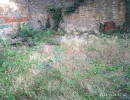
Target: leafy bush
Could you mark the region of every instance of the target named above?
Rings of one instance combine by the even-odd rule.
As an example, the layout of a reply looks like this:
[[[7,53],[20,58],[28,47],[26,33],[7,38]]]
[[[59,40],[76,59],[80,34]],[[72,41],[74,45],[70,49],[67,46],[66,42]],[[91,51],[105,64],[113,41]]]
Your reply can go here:
[[[55,43],[57,42],[52,40],[49,38],[52,36],[54,36],[54,32],[52,32],[52,31],[48,29],[44,30],[35,30],[31,25],[27,24],[23,24],[20,31],[18,33],[18,37],[24,38],[23,39],[23,41],[26,40],[25,42],[27,42],[29,46],[32,46],[37,45],[42,42],[48,43],[51,44],[49,43],[53,44],[57,44],[56,45],[59,43]],[[21,42],[20,40],[20,43],[21,44],[24,44],[22,43]]]
[[[130,38],[130,30],[125,28],[124,29],[120,29],[115,31],[113,30],[106,32],[101,32],[101,35],[106,36],[116,36],[120,38],[126,39]]]
[[[30,37],[34,36],[37,32],[38,31],[34,30],[34,28],[29,24],[22,24],[20,31],[18,32],[18,36],[23,38],[26,37]]]

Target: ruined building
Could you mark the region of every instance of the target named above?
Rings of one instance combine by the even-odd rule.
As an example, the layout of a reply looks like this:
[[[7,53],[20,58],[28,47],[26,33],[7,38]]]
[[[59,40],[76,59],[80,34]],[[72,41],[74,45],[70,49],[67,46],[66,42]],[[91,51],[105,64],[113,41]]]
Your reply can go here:
[[[75,0],[3,0],[1,1],[0,2],[0,34],[12,32],[17,30],[18,23],[29,22],[34,28],[39,29],[40,29],[42,24],[43,29],[46,25],[47,19],[50,18],[50,23],[52,27],[54,23],[54,21],[51,17],[48,12],[49,7],[62,8],[70,7],[70,6],[74,4]],[[63,19],[64,20],[60,22],[60,26],[69,32],[73,30],[85,31],[89,31],[94,30],[95,32],[99,30],[99,26],[102,22],[103,25],[105,22],[109,22],[114,21],[114,22],[117,28],[117,26],[122,26],[124,22],[125,18],[124,16],[125,14],[124,4],[124,0],[84,0],[84,2],[80,4],[79,8],[75,11],[72,13],[65,15],[67,14],[62,13]],[[64,12],[64,8],[63,11],[61,12]]]

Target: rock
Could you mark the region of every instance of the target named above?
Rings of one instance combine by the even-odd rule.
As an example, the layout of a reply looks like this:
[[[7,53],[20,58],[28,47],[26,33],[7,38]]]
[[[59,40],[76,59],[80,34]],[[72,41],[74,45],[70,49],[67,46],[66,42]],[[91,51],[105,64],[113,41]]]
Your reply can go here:
[[[79,35],[81,33],[77,31],[74,31],[73,34],[75,35]]]

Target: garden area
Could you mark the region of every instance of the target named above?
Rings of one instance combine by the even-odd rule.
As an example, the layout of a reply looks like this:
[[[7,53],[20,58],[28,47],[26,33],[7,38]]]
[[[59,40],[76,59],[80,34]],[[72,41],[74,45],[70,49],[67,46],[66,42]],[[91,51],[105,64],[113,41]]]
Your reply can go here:
[[[118,31],[111,36],[112,32],[103,33],[97,36],[93,35],[87,35],[83,34],[84,36],[67,35],[64,30],[60,30],[56,32],[49,30],[39,31],[35,31],[32,27],[27,24],[25,24],[21,30],[16,36],[16,34],[9,36],[5,36],[9,38],[0,38],[0,96],[0,100],[130,100],[130,45],[129,32],[123,31]]]
[[[50,0],[21,0],[16,2],[14,1],[6,0],[5,2],[0,1],[1,12],[0,13],[0,100],[130,100],[130,0],[111,0],[107,1],[103,0],[74,0],[66,1],[58,0],[60,1]],[[12,34],[5,34],[8,33],[11,29]],[[14,29],[18,30],[12,33],[12,31]]]

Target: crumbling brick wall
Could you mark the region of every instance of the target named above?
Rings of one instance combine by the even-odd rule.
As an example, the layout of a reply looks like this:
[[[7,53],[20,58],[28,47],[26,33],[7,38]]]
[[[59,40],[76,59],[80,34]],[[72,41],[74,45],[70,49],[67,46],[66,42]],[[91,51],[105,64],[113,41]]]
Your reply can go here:
[[[89,31],[93,30],[96,31],[98,30],[100,22],[101,23],[103,23],[109,21],[114,21],[117,27],[118,25],[122,26],[124,22],[124,1],[122,0],[85,0],[84,2],[76,12],[68,15],[64,15],[63,19],[64,21],[65,22],[61,23],[61,27],[66,29],[68,32],[72,30]],[[44,27],[46,22],[46,21],[48,17],[48,12],[47,14],[48,6],[52,6],[59,7],[59,6],[63,7],[67,6],[72,5],[75,0],[28,0],[29,16],[29,21],[35,28],[39,28],[40,26],[38,22],[39,19],[42,23]],[[53,24],[53,20],[51,20],[51,24]]]
[[[118,25],[122,26],[124,22],[124,12],[125,14],[124,7],[124,0],[84,0],[84,2],[79,8],[76,12],[68,15],[64,15],[63,13],[63,19],[64,21],[59,25],[63,28],[69,32],[73,30],[85,31],[89,31],[93,30],[96,32],[98,29],[101,22],[102,24],[108,21],[114,21],[117,27]],[[28,19],[32,26],[33,26],[37,29],[40,29],[40,25],[38,22],[39,19],[44,27],[49,16],[48,11],[48,6],[61,7],[67,7],[73,4],[75,0],[1,0],[5,2],[1,3],[0,4],[0,34],[3,33],[8,33],[14,31],[12,30],[17,30],[17,24],[20,22],[28,22]],[[51,26],[53,26],[53,22],[54,22],[51,18]]]
[[[28,10],[26,4],[27,3],[23,0],[2,0],[4,1],[0,1],[0,34],[1,36],[4,32],[4,34],[11,33],[17,30],[18,26],[18,23],[24,22],[28,22]]]

